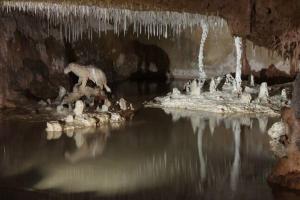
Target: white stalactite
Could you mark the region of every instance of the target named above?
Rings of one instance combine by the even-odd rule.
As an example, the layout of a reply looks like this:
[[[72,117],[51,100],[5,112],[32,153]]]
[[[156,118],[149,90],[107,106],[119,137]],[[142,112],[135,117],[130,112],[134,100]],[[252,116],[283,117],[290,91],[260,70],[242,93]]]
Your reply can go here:
[[[200,44],[198,60],[199,74],[199,79],[204,79],[206,78],[206,74],[204,70],[204,47],[208,34],[209,28],[207,23],[206,22],[202,22],[201,25],[202,30],[202,34]]]
[[[88,5],[80,5],[69,3],[56,3],[46,2],[24,1],[4,1],[0,3],[0,9],[5,12],[11,12],[16,11],[30,14],[43,19],[47,19],[49,25],[53,26],[60,27],[62,34],[69,41],[81,39],[84,34],[87,34],[91,40],[94,32],[99,35],[103,32],[107,33],[108,30],[112,30],[115,34],[120,35],[121,33],[126,34],[126,33],[131,24],[136,35],[145,34],[149,36],[168,37],[171,35],[177,36],[186,29],[192,29],[203,25],[204,23],[208,31],[208,26],[215,27],[215,26],[222,27],[227,22],[219,17],[181,12],[163,11],[138,11],[126,9]]]
[[[242,62],[241,57],[242,59],[242,50],[243,52],[242,45],[242,38],[240,37],[235,37],[234,39],[236,50],[236,74],[235,78],[236,82],[236,88],[235,88],[237,92],[241,92],[242,88],[241,90],[241,82],[242,82],[241,78]]]

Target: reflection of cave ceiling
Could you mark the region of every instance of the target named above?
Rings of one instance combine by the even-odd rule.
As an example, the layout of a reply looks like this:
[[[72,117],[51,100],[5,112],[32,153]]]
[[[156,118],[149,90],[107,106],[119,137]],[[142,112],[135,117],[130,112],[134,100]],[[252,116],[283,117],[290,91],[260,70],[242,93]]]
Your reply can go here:
[[[72,4],[77,3],[83,5],[99,5],[111,8],[125,8],[133,10],[148,10],[152,11],[156,10],[163,11],[173,11],[214,15],[220,16],[227,20],[229,26],[233,34],[242,36],[252,40],[257,45],[265,46],[269,48],[273,47],[283,35],[291,36],[285,32],[291,32],[295,34],[290,37],[294,37],[299,32],[293,31],[299,27],[300,11],[300,0],[292,0],[288,1],[284,0],[267,0],[263,1],[251,0],[182,0],[115,0],[76,0],[78,1],[70,0],[59,1],[57,0],[46,0],[46,2],[53,2],[61,4],[61,2],[67,3],[72,2]],[[34,0],[34,2],[45,2],[45,1]]]

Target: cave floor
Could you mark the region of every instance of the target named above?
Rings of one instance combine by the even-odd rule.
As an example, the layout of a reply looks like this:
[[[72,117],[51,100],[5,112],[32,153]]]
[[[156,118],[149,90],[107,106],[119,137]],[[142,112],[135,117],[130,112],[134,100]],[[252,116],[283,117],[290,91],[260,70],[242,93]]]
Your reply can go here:
[[[162,94],[169,90],[169,85],[145,84],[129,84],[125,83],[117,86],[113,89],[117,96],[123,96],[140,108],[133,119],[124,126],[118,129],[93,129],[79,130],[72,136],[63,134],[55,139],[47,140],[44,119],[35,120],[16,117],[2,116],[0,122],[0,199],[70,199],[74,200],[89,199],[265,199],[300,199],[294,192],[271,189],[266,180],[276,160],[270,150],[268,137],[266,130],[279,119],[270,117],[240,116],[236,117],[188,111],[184,112],[179,112],[175,110],[163,110],[155,108],[141,108],[141,102]]]

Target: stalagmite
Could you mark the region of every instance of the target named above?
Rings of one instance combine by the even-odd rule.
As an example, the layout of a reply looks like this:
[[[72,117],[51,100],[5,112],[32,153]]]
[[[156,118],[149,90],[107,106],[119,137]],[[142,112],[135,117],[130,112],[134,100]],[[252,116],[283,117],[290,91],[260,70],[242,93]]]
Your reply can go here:
[[[216,92],[216,84],[214,80],[214,78],[211,79],[209,90],[211,94],[212,93]]]
[[[204,79],[206,78],[206,74],[204,70],[204,48],[205,42],[207,38],[208,34],[208,30],[209,30],[208,26],[205,22],[201,22],[202,33],[200,45],[199,52],[198,60],[199,74],[199,79]]]
[[[202,86],[196,79],[192,81],[190,85],[190,95],[197,96],[199,96],[201,93],[201,87],[202,89],[201,85]]]
[[[236,83],[236,88],[235,88],[238,93],[240,93],[242,89],[241,88],[241,81],[242,83],[241,76],[242,62],[241,58],[242,54],[242,38],[238,37],[234,37],[234,39],[236,50],[236,73],[235,77]]]
[[[84,104],[81,100],[77,100],[79,101],[76,101],[74,110],[73,110],[75,115],[78,116],[82,115],[83,113],[84,108]]]
[[[255,83],[253,74],[251,74],[250,79],[250,86],[253,87],[255,86]]]
[[[260,87],[259,89],[258,100],[261,102],[267,102],[269,96],[268,87],[266,82],[263,82]]]
[[[287,94],[286,89],[282,89],[281,93],[281,97],[283,101],[287,100],[288,98],[287,99]]]

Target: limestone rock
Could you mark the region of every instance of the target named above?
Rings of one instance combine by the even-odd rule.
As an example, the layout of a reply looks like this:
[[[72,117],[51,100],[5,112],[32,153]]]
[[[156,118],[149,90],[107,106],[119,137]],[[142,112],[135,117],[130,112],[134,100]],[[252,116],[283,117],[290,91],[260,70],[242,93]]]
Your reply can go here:
[[[248,93],[242,93],[240,98],[240,102],[243,103],[247,104],[251,103],[252,98],[250,94]]]
[[[271,138],[276,139],[281,137],[282,136],[286,135],[286,126],[284,122],[277,122],[273,124],[272,127],[268,130],[268,134]]]
[[[296,151],[287,155],[287,156],[280,159],[275,166],[272,171],[272,172],[268,178],[268,182],[273,185],[275,185],[294,190],[300,190],[300,152]]]
[[[73,123],[74,121],[74,119],[72,115],[68,115],[65,119],[65,122],[68,123]]]
[[[116,113],[112,113],[111,115],[110,122],[113,123],[118,123],[124,121],[124,120],[120,115]]]

